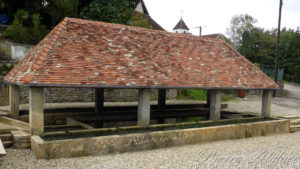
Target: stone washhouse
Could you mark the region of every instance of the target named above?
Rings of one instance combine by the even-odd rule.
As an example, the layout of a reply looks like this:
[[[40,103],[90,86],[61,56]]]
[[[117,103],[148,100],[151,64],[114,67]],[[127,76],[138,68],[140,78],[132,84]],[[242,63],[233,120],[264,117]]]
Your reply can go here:
[[[149,126],[150,118],[150,109],[151,89],[159,89],[159,99],[158,104],[159,110],[163,113],[165,103],[166,89],[203,89],[209,91],[209,111],[211,120],[219,120],[221,111],[221,90],[263,90],[262,101],[262,116],[270,117],[270,111],[272,91],[278,89],[278,85],[243,56],[222,40],[202,37],[185,34],[168,33],[168,32],[108,23],[71,18],[65,18],[18,63],[7,75],[4,80],[10,85],[10,100],[11,116],[19,117],[19,86],[26,86],[30,88],[29,115],[31,135],[41,135],[44,131],[44,116],[43,89],[49,87],[95,88],[95,110],[100,116],[103,112],[104,102],[103,89],[139,89],[138,99],[137,124],[141,126]]]

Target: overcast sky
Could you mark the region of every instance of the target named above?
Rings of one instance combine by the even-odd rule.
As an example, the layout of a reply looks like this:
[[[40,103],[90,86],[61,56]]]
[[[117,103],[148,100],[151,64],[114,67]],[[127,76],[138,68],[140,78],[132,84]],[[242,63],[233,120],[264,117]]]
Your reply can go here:
[[[183,18],[190,30],[195,35],[199,35],[199,29],[193,28],[199,26],[206,26],[203,30],[202,34],[221,33],[226,34],[226,29],[229,25],[232,16],[246,13],[252,16],[258,20],[257,26],[259,26],[268,29],[276,28],[278,23],[279,0],[144,0],[151,17],[161,25],[161,26],[168,31],[172,31],[173,27],[177,24],[181,16],[181,11],[183,11]],[[283,0],[282,19],[281,26],[284,27],[295,29],[300,25],[300,0]]]

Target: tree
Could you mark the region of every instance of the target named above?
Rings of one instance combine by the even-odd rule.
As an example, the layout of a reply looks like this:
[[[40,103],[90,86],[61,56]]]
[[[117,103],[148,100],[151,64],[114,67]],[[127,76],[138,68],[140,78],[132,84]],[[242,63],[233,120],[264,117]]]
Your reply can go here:
[[[131,19],[130,20],[129,24],[133,26],[139,27],[150,28],[148,29],[153,29],[152,25],[150,25],[146,17],[145,18],[143,14],[138,12],[134,12],[134,13]]]
[[[232,17],[229,28],[227,28],[227,34],[233,43],[234,47],[237,49],[239,48],[242,38],[243,33],[252,29],[253,27],[254,29],[254,24],[258,21],[251,16],[247,14],[243,15],[243,14],[240,15],[236,15]]]
[[[276,34],[277,30],[276,29],[269,31],[261,28],[255,27],[250,30],[245,31],[243,34],[240,47],[238,51],[245,56],[251,61],[260,65],[272,66],[274,65],[276,48]],[[285,27],[281,31],[280,49],[279,58],[279,67],[284,68],[284,80],[293,82],[300,83],[300,34],[295,31],[291,29],[287,30]]]
[[[4,36],[8,38],[10,38],[17,42],[22,43],[27,43],[34,44],[40,41],[49,31],[46,26],[42,25],[41,25],[40,21],[41,19],[39,15],[40,14],[34,14],[30,17],[29,13],[23,9],[19,9],[14,15],[14,19],[12,25],[9,26],[5,31]]]
[[[53,26],[57,24],[61,21],[66,17],[77,17],[78,15],[79,0],[48,0],[47,3],[48,3],[46,7],[47,14],[49,14],[51,19],[51,26]]]
[[[284,27],[281,31],[280,49],[279,58],[279,65],[280,65],[284,68],[285,74],[285,80],[294,82],[299,83],[300,83],[300,35],[298,32],[291,29],[288,30]]]
[[[14,14],[20,9],[22,9],[29,12],[30,14],[35,13],[40,13],[43,9],[44,4],[45,0],[7,0],[0,0],[0,12],[7,14],[11,23],[12,22],[14,18]]]
[[[274,48],[275,50],[276,39],[275,32],[273,31],[266,31],[261,28],[255,27],[251,29],[244,31],[240,42],[240,46],[238,50],[239,52],[245,56],[252,62],[267,65],[272,65],[274,62],[275,53]]]
[[[136,0],[93,0],[89,5],[84,8],[83,9],[80,15],[82,18],[92,20],[96,20],[106,22],[119,23],[124,24],[128,24],[128,21],[132,18],[134,10],[138,1]]]

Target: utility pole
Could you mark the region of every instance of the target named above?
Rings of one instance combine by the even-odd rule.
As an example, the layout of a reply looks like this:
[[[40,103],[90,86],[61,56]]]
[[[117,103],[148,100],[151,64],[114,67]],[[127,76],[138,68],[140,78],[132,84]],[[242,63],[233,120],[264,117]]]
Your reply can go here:
[[[278,81],[278,68],[279,52],[280,37],[280,33],[281,19],[281,15],[282,7],[283,3],[282,0],[280,0],[279,8],[279,12],[278,27],[277,40],[276,47],[276,51],[275,66],[275,77],[274,77],[276,84]],[[274,91],[273,96],[274,98],[276,95],[276,91]]]
[[[200,26],[199,29],[199,36],[203,35],[202,34],[202,26]]]
[[[193,28],[199,28],[199,36],[203,35],[202,34],[202,28],[204,28],[207,26],[205,25],[204,27],[200,26],[196,27]]]

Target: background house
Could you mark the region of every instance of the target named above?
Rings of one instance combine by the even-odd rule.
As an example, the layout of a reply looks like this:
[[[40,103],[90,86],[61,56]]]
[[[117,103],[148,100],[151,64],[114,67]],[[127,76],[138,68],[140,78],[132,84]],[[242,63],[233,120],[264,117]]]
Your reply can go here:
[[[177,23],[173,29],[173,32],[178,33],[187,33],[191,34],[189,31],[189,29],[183,20],[182,17],[181,18],[178,23]]]

